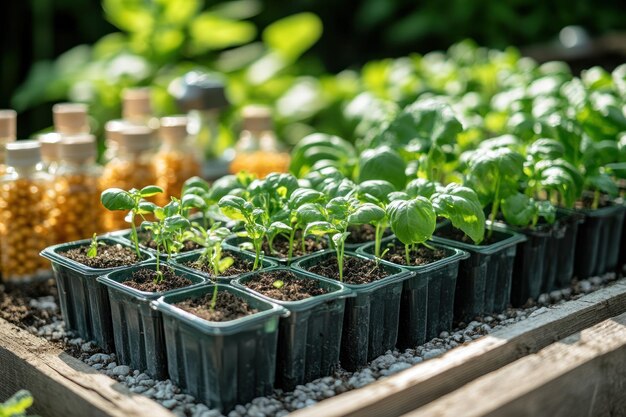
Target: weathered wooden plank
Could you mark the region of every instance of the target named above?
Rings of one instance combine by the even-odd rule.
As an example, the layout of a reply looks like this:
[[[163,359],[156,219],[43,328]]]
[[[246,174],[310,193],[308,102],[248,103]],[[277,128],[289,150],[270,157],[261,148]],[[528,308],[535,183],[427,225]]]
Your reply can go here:
[[[607,320],[566,338],[472,382],[465,386],[405,416],[410,417],[442,417],[449,416],[480,417],[484,416],[497,417],[534,416],[532,417],[621,416],[626,415],[626,314]]]
[[[346,393],[294,413],[294,417],[334,417],[338,416],[379,417],[398,416],[422,406],[457,389],[475,379],[500,368],[526,355],[536,352],[554,342],[606,319],[620,314],[626,311],[626,280],[621,280],[614,285],[556,307],[545,313],[533,317],[454,349],[439,358],[433,359],[417,365],[389,378],[379,381],[361,389]]]
[[[173,417],[173,414],[155,402],[143,396],[131,393],[124,386],[105,375],[94,370],[79,360],[65,353],[46,341],[0,319],[0,398],[7,398],[20,389],[29,389],[35,398],[34,406],[29,411],[34,414],[50,417],[138,417],[142,416],[157,417]]]

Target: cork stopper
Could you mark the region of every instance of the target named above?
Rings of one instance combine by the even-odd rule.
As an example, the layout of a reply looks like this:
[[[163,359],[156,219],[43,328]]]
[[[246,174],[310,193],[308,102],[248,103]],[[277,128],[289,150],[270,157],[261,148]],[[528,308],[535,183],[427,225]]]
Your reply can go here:
[[[149,150],[154,146],[153,136],[154,138],[154,130],[146,126],[138,126],[132,125],[124,128],[120,136],[118,143],[119,148],[132,153],[136,153]]]
[[[168,117],[164,117],[160,119],[160,124],[159,133],[164,142],[171,143],[175,143],[183,141],[188,135],[187,129],[188,121],[187,117],[183,116],[172,116]]]
[[[106,141],[116,144],[118,143],[122,135],[123,130],[130,125],[126,121],[122,120],[111,120],[106,123],[104,128],[105,130],[105,137]]]
[[[152,115],[151,96],[151,88],[133,88],[124,90],[122,100],[122,114],[123,118],[129,120],[147,118]]]
[[[53,121],[56,133],[57,132],[64,135],[73,135],[85,133],[88,133],[90,130],[87,111],[88,111],[87,105],[80,103],[60,103],[54,105],[52,109],[53,113]]]
[[[86,134],[85,135],[75,136],[71,138],[67,138],[61,141],[59,148],[60,159],[65,160],[79,162],[94,158],[97,156],[96,140],[94,135]]]
[[[227,107],[229,104],[225,94],[225,88],[223,82],[217,78],[198,71],[192,71],[187,73],[182,77],[175,80],[170,84],[169,89],[170,94],[174,97],[180,109],[185,112],[192,110],[218,110]]]
[[[41,161],[40,148],[40,144],[35,140],[24,140],[8,143],[6,147],[6,159],[7,165],[15,167],[21,167],[34,166]]]
[[[0,110],[0,142],[5,142],[15,141],[16,135],[16,123],[17,113],[13,110],[7,109],[5,110]]]
[[[242,113],[243,120],[242,127],[244,130],[255,131],[263,131],[272,129],[272,117],[270,108],[265,106],[257,106],[251,105],[243,108]]]
[[[38,141],[40,146],[41,158],[43,161],[47,163],[59,160],[59,147],[61,140],[61,135],[56,132],[51,133],[43,134],[38,137]]]

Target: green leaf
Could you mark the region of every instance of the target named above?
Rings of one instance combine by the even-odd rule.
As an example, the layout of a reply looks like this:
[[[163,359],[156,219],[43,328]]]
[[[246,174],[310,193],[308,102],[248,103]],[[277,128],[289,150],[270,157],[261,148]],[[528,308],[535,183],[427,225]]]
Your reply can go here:
[[[292,15],[276,21],[269,25],[263,32],[262,37],[265,44],[272,50],[288,61],[294,61],[303,53],[319,40],[322,34],[323,26],[319,17],[312,13],[305,12]]]
[[[25,416],[28,408],[31,407],[34,401],[33,397],[29,391],[24,390],[20,390],[5,402],[0,404],[0,416],[5,417],[18,417]]]
[[[154,213],[155,211],[158,207],[157,205],[151,202],[145,201],[140,201],[138,205],[139,210],[138,210],[137,214],[145,214]]]
[[[196,17],[191,23],[189,27],[189,31],[194,49],[198,52],[203,52],[222,49],[240,45],[250,42],[256,37],[256,28],[254,24],[250,22],[233,20],[222,17],[210,12],[203,12]]]
[[[273,287],[277,289],[281,289],[284,285],[284,282],[281,280],[275,280],[272,284]]]
[[[303,188],[299,188],[294,191],[291,195],[289,201],[289,206],[293,208],[297,208],[305,204],[318,202],[323,200],[325,195],[320,192],[311,189]]]
[[[406,187],[406,193],[411,197],[423,196],[424,197],[429,198],[435,193],[436,189],[436,184],[433,182],[422,178],[418,178],[409,182]]]
[[[164,218],[164,225],[167,231],[178,231],[189,228],[191,225],[188,219],[180,215],[172,215],[174,216]]]
[[[469,188],[452,183],[433,195],[431,201],[438,216],[444,217],[450,219],[454,227],[460,229],[467,235],[478,245],[483,239],[485,230],[485,216],[477,194]]]
[[[333,244],[337,247],[341,247],[344,243],[346,239],[350,236],[350,232],[344,232],[340,233],[336,233],[332,235],[331,240],[332,238]]]
[[[182,192],[183,195],[186,194],[187,190],[192,189],[199,189],[208,192],[211,187],[207,181],[197,176],[193,176],[188,179],[183,183]]]
[[[406,245],[419,243],[423,243],[431,237],[435,229],[436,223],[436,213],[430,201],[424,197],[419,196],[411,200],[396,200],[391,202],[388,207],[387,211],[392,231],[400,241]]]
[[[296,211],[296,218],[298,223],[302,225],[309,224],[315,222],[323,221],[325,218],[322,207],[318,204],[312,203],[307,203],[299,207]]]
[[[619,190],[613,178],[603,173],[598,173],[598,174],[590,176],[586,179],[587,184],[594,190],[598,190],[611,196],[618,196]]]
[[[234,258],[230,257],[225,257],[219,260],[218,267],[219,273],[223,273],[224,272],[233,265],[235,261]]]
[[[351,213],[348,217],[348,223],[353,224],[375,224],[385,218],[386,214],[385,210],[378,206],[374,204],[370,203],[362,203],[357,207],[355,211]]]
[[[163,210],[166,217],[174,216],[175,215],[179,213],[180,213],[181,205],[179,201],[174,199],[171,201],[163,207]]]
[[[101,197],[101,201],[105,208],[109,210],[132,210],[135,206],[135,201],[127,191],[117,188],[111,188],[102,192]]]
[[[382,146],[378,148],[365,150],[361,155],[359,159],[359,169],[358,182],[362,183],[368,180],[384,180],[392,184],[397,189],[404,189],[406,182],[406,177],[405,172],[406,164],[399,154],[387,146]]]
[[[361,196],[369,195],[373,197],[380,202],[387,203],[389,202],[389,195],[397,190],[392,184],[387,181],[381,180],[369,180],[363,182],[358,185],[358,195]]]
[[[210,201],[219,201],[223,197],[230,193],[234,190],[243,188],[237,176],[233,175],[227,175],[220,178],[213,183],[210,189],[208,197]]]
[[[153,196],[164,192],[162,188],[157,186],[151,185],[141,188],[140,193],[141,197],[145,198]]]
[[[304,235],[310,235],[323,236],[328,234],[337,233],[337,230],[334,225],[326,221],[318,221],[310,223],[306,228]]]
[[[182,203],[182,207],[186,209],[189,208],[195,208],[202,209],[206,207],[206,203],[203,198],[197,195],[193,194],[185,194],[187,195],[183,195],[181,202]]]
[[[273,222],[270,224],[270,228],[275,230],[278,233],[286,233],[291,232],[292,228],[286,224],[285,223],[276,221],[277,222]]]
[[[235,196],[226,195],[220,199],[218,205],[223,214],[229,218],[235,220],[244,220],[245,218],[244,213],[248,213],[246,206],[246,202],[243,198]]]
[[[532,199],[525,195],[518,192],[517,194],[511,195],[504,199],[502,206],[502,211],[506,222],[512,226],[526,227],[533,224],[533,221],[539,214],[537,206]]]

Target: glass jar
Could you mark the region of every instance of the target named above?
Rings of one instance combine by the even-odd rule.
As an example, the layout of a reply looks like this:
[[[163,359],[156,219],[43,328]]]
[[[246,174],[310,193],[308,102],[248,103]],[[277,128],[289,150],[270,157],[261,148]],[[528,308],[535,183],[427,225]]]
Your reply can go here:
[[[1,267],[3,280],[7,282],[22,282],[49,277],[49,264],[38,254],[54,241],[53,231],[47,218],[54,198],[51,176],[40,168],[40,147],[37,141],[18,141],[7,145],[7,172],[0,180],[0,227]]]
[[[55,203],[51,213],[51,225],[54,229],[56,241],[62,243],[89,238],[94,234],[102,231],[100,224],[101,207],[98,183],[101,173],[100,167],[96,164],[97,148],[95,137],[91,134],[64,139],[60,146],[60,163],[54,179]]]
[[[105,165],[100,183],[100,191],[114,187],[126,190],[133,188],[139,189],[155,183],[155,177],[151,160],[153,156],[154,131],[146,126],[127,126],[121,133],[118,143],[117,154]],[[103,226],[105,231],[111,231],[123,229],[130,225],[124,221],[125,213],[121,211],[103,211]]]
[[[17,115],[15,111],[7,109],[8,110],[0,110],[0,176],[3,176],[6,172],[5,156],[6,152],[6,145],[10,142],[14,142],[16,137],[16,117]]]
[[[41,162],[43,170],[52,175],[56,173],[59,163],[59,149],[62,137],[59,133],[52,132],[39,135],[38,140],[40,147]]]
[[[90,129],[88,115],[88,108],[86,104],[78,103],[60,103],[54,105],[52,109],[53,115],[54,131],[64,137],[86,134],[90,133]]]
[[[290,159],[289,153],[285,152],[277,139],[272,127],[271,113],[269,108],[260,106],[247,106],[242,110],[243,119],[240,137],[235,147],[235,156],[230,166],[230,173],[236,173],[243,170],[263,178],[273,172],[287,172],[289,167]]]
[[[170,197],[175,197],[180,198],[183,184],[187,179],[193,176],[199,176],[201,173],[201,166],[198,158],[193,148],[189,142],[190,138],[187,132],[187,118],[184,116],[177,116],[173,117],[165,117],[160,119],[160,126],[159,133],[162,143],[153,161],[156,180],[156,185],[160,186],[165,193],[157,195],[157,203],[162,206],[166,204],[170,201]]]

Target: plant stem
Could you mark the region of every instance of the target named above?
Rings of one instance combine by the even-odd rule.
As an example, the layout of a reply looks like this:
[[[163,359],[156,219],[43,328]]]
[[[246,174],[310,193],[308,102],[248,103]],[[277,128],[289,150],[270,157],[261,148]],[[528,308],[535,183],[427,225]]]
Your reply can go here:
[[[255,252],[255,258],[252,270],[256,270],[259,265],[260,255],[261,247],[262,243],[260,243],[258,239],[256,239],[252,242],[254,242]]]
[[[215,308],[217,300],[218,290],[217,283],[214,284],[212,299],[211,298],[210,308],[211,312]]]
[[[410,245],[405,244],[405,257],[406,265],[409,266],[410,264]]]
[[[497,214],[499,210],[500,202],[500,176],[497,176],[496,183],[496,188],[494,199],[490,216],[490,223],[488,229],[488,239],[492,236],[493,231],[493,227]]]
[[[289,243],[288,260],[288,264],[290,264],[293,254],[293,246],[295,234],[295,227],[292,227],[289,238]]]
[[[136,253],[139,258],[141,258],[141,255],[139,247],[138,236],[134,220],[134,212],[131,216],[131,239],[133,242]]]
[[[375,233],[375,257],[379,259],[380,253],[381,242],[382,234],[382,222],[378,222],[376,226]]]
[[[594,192],[594,196],[592,204],[592,209],[595,210],[598,208],[599,204],[600,196],[600,192],[599,190],[595,190]]]
[[[345,245],[341,244],[337,246],[337,257],[339,273],[339,278],[340,282],[343,282],[343,269],[344,253]]]

